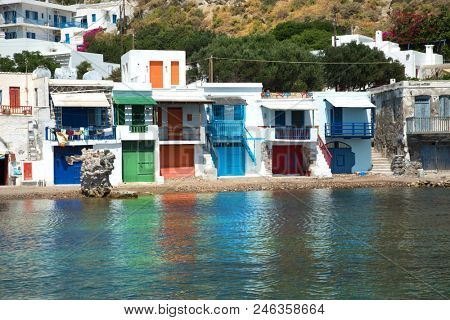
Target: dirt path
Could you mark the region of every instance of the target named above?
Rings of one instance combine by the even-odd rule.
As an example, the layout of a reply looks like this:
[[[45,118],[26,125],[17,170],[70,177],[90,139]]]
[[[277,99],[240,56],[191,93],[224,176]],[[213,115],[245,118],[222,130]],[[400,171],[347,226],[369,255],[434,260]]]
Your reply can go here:
[[[161,194],[165,193],[184,192],[204,193],[217,192],[251,191],[254,190],[285,190],[308,189],[331,188],[370,188],[403,187],[417,186],[418,181],[436,181],[448,180],[447,177],[435,175],[419,179],[415,177],[402,177],[371,175],[362,177],[354,175],[336,175],[330,179],[322,179],[302,177],[256,177],[234,178],[214,180],[208,180],[197,178],[190,178],[169,180],[163,185],[141,183],[131,184],[124,184],[114,188],[114,192],[131,191],[135,192],[139,195]],[[79,186],[57,186],[39,187],[21,186],[19,187],[0,187],[0,200],[29,199],[53,199],[76,198],[81,197]]]

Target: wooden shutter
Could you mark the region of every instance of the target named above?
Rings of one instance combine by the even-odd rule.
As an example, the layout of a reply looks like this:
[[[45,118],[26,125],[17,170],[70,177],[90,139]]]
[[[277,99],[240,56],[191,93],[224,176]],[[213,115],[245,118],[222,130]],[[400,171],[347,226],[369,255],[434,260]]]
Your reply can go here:
[[[171,64],[171,84],[174,85],[179,85],[179,61],[172,61]]]
[[[163,61],[150,61],[150,81],[152,85],[152,88],[163,88]]]
[[[10,106],[15,107],[19,107],[20,105],[20,88],[18,87],[10,87],[9,91],[10,95]]]

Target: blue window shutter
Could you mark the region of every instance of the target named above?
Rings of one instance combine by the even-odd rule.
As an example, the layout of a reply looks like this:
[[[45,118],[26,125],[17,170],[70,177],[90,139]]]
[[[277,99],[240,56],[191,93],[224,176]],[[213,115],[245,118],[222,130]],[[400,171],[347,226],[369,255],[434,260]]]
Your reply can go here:
[[[65,34],[65,43],[69,43],[68,44],[70,43],[70,38],[69,34]]]
[[[222,105],[213,105],[213,115],[214,119],[212,120],[224,120],[224,106]]]
[[[235,105],[234,108],[234,120],[244,120],[245,117],[244,112],[244,106],[242,105]]]
[[[96,14],[92,14],[92,22],[96,22]]]
[[[439,116],[442,117],[450,117],[450,96],[440,96],[439,99],[440,99],[440,103]]]
[[[114,14],[112,16],[112,21],[115,25],[117,22],[117,16],[118,15]]]

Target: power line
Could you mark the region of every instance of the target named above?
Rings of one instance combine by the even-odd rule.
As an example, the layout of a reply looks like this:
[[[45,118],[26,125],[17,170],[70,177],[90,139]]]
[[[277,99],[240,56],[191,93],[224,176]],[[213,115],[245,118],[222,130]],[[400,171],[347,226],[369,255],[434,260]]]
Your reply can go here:
[[[336,62],[314,61],[296,61],[274,60],[254,59],[236,58],[232,58],[216,57],[212,56],[212,57],[206,59],[226,60],[231,61],[252,62],[265,63],[273,63],[296,64],[307,64],[330,65],[349,65],[353,64],[360,65],[370,65],[387,64],[391,64],[395,62],[391,61],[384,61],[362,62]]]

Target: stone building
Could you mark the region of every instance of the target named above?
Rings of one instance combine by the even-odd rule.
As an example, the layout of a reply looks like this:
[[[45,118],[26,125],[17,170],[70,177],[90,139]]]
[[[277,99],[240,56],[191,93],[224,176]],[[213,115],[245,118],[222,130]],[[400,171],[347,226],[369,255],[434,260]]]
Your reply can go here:
[[[376,148],[390,158],[396,155],[404,155],[406,162],[413,161],[420,162],[424,170],[450,170],[450,81],[404,81],[371,89],[372,99],[376,107],[376,125],[374,143]]]

